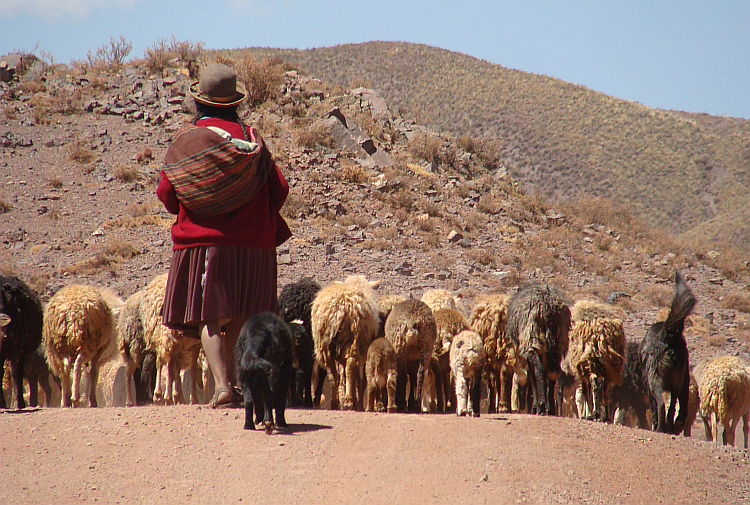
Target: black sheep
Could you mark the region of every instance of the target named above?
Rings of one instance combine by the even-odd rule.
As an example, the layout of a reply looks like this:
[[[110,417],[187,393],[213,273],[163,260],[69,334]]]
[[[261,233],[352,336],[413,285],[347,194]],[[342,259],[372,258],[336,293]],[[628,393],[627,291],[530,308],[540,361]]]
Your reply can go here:
[[[0,330],[0,383],[2,383],[4,371],[3,364],[7,359],[10,363],[11,370],[16,390],[17,406],[20,410],[26,406],[23,394],[24,365],[27,357],[35,352],[41,343],[42,339],[43,315],[43,307],[37,295],[20,278],[13,276],[1,276],[0,281],[0,313],[5,314],[10,320]],[[7,408],[5,398],[0,387],[0,408]]]
[[[624,424],[625,415],[628,409],[632,408],[638,420],[638,427],[642,429],[650,429],[647,419],[647,412],[649,401],[648,387],[644,375],[644,366],[640,350],[641,346],[640,342],[628,341],[626,347],[626,355],[620,384],[613,385],[610,391],[610,412],[615,414],[615,418],[611,420],[617,424]]]
[[[530,413],[545,415],[556,415],[555,383],[561,372],[561,359],[567,353],[571,320],[571,312],[562,292],[553,286],[539,283],[533,283],[522,287],[511,297],[508,306],[507,332],[510,339],[518,348],[520,353],[528,362],[528,394],[532,400],[529,409]]]
[[[255,409],[255,419],[257,423],[263,422],[267,433],[271,432],[274,427],[273,409],[275,410],[277,427],[287,427],[285,416],[286,397],[293,370],[293,339],[289,327],[281,317],[270,312],[264,312],[252,316],[242,327],[235,350],[237,378],[242,390],[245,410],[245,420],[244,429],[254,429],[253,416],[253,405]]]
[[[296,372],[293,376],[291,390],[291,406],[297,406],[311,407],[319,405],[326,370],[320,366],[318,380],[314,396],[312,390],[312,376],[315,363],[311,324],[311,307],[313,299],[321,287],[316,281],[309,277],[304,277],[299,281],[285,285],[282,289],[278,301],[280,316],[288,323],[300,321],[305,331],[293,328],[295,347]]]
[[[684,321],[698,302],[678,271],[675,275],[675,292],[666,321],[653,323],[644,337],[641,347],[641,356],[644,363],[652,416],[652,427],[654,431],[677,434],[682,431],[688,410],[689,388],[689,359],[687,346],[683,335]],[[664,392],[670,392],[670,406],[666,407],[663,396]],[[676,404],[679,400],[680,409],[675,419]]]

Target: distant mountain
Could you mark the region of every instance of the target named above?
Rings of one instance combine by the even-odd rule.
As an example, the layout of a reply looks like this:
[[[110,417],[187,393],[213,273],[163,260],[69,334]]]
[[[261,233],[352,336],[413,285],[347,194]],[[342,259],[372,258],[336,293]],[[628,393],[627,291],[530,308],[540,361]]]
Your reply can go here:
[[[626,101],[550,77],[510,69],[463,54],[424,45],[395,42],[370,42],[304,50],[244,48],[256,57],[278,56],[299,66],[302,71],[331,84],[346,87],[363,84],[379,91],[394,109],[406,109],[422,124],[448,133],[496,138],[502,146],[501,157],[512,175],[529,189],[560,200],[582,195],[601,196],[624,202],[652,225],[698,238],[727,240],[746,248],[750,241],[750,120],[654,109],[635,102]]]

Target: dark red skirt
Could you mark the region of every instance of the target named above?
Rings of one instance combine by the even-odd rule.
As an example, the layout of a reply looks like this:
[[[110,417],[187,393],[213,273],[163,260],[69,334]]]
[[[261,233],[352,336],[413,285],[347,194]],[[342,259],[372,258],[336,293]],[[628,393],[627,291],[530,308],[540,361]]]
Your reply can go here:
[[[254,314],[265,311],[278,312],[276,249],[262,249],[227,246],[202,246],[174,250],[167,282],[163,312],[163,324],[171,328],[180,329],[196,328],[201,322],[223,319],[245,320]]]

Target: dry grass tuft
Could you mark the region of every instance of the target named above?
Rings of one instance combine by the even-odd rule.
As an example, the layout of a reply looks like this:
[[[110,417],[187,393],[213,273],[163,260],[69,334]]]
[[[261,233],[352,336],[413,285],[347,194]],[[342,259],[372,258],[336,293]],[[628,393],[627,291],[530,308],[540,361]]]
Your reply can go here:
[[[142,176],[139,168],[135,166],[123,164],[121,164],[114,168],[114,177],[122,182],[127,183],[133,182],[141,178]]]
[[[139,254],[139,252],[133,245],[124,241],[117,240],[106,243],[102,248],[95,256],[86,260],[61,269],[61,273],[73,275],[93,275],[102,271],[109,271],[112,276],[116,276],[116,270],[120,263]]]

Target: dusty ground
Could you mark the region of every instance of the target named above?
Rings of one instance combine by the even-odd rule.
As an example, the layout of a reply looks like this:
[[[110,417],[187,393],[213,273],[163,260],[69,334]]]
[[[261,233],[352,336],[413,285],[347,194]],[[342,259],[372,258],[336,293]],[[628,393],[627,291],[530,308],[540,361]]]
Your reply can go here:
[[[701,440],[702,426],[696,425],[692,439],[576,420],[515,415],[483,415],[479,420],[437,414],[396,415],[297,410],[288,412],[289,430],[271,436],[242,430],[244,411],[216,411],[196,406],[83,409],[35,409],[0,411],[0,477],[8,503],[321,503],[471,503],[702,504],[750,502],[750,471],[748,451],[718,447]],[[170,135],[165,128],[125,122],[119,117],[90,114],[54,117],[50,125],[32,124],[29,108],[17,100],[0,101],[0,106],[16,108],[13,117],[0,115],[0,199],[9,209],[0,215],[0,274],[17,274],[38,290],[44,301],[63,286],[79,281],[112,287],[124,298],[167,269],[171,258],[168,215],[154,198],[155,181]],[[445,239],[449,230],[437,229],[439,251],[399,248],[378,251],[361,245],[383,226],[419,242],[414,223],[400,223],[365,184],[346,184],[332,178],[334,161],[291,152],[283,168],[292,188],[292,195],[304,203],[299,219],[290,220],[295,236],[279,250],[279,286],[310,274],[322,283],[356,272],[381,280],[380,292],[419,295],[429,287],[443,287],[469,295],[497,288],[500,273],[468,260],[463,248]],[[748,315],[721,307],[719,299],[739,286],[696,262],[682,270],[700,301],[696,313],[710,328],[701,333],[690,327],[686,334],[692,363],[706,355],[735,354],[748,361]],[[645,302],[644,286],[671,295],[671,284],[656,273],[668,256],[641,257],[623,249],[607,271],[633,299],[625,329],[629,339],[641,339],[658,308]],[[509,219],[498,213],[472,239],[473,249],[492,248],[498,256],[520,253],[513,249],[516,236],[500,235]],[[308,214],[340,202],[347,209],[352,223],[333,233]],[[130,244],[137,254],[97,271],[80,270],[112,244]],[[579,294],[597,290],[606,297],[608,278],[592,272],[575,271],[564,280]],[[426,192],[447,214],[461,216],[475,207],[475,197]],[[140,167],[141,179],[126,182],[116,176],[119,166],[137,166],[133,158],[146,148],[153,150],[154,160]],[[82,167],[70,159],[71,148],[81,139],[95,152],[95,161]],[[541,268],[522,272],[529,278],[548,279],[552,273]],[[541,230],[537,223],[522,223],[526,239]],[[581,247],[589,254],[598,254],[582,240]]]
[[[0,415],[0,477],[8,503],[73,503],[360,503],[389,504],[410,503],[667,504],[738,504],[750,501],[750,465],[747,451],[721,448],[703,441],[565,418],[548,418],[517,414],[461,418],[451,415],[385,414],[303,410],[288,411],[289,429],[272,435],[242,430],[244,411],[237,409],[219,411],[197,406],[6,411]]]

